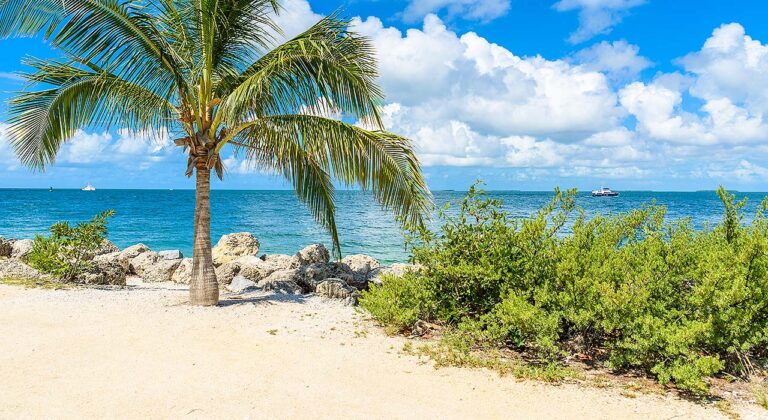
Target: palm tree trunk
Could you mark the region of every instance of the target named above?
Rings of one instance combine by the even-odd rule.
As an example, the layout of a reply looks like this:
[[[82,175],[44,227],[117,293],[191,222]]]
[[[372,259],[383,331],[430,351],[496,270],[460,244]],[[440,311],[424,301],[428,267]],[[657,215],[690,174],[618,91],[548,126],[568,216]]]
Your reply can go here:
[[[218,304],[219,298],[219,290],[213,263],[212,256],[210,229],[210,171],[205,164],[197,165],[196,176],[196,202],[194,222],[194,233],[193,266],[190,287],[190,304],[200,306],[212,306]]]

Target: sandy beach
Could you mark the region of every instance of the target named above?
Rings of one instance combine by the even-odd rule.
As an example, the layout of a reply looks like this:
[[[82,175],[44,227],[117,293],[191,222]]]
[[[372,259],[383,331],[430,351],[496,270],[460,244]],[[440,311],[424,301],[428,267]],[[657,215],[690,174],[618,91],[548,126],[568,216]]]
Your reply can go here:
[[[201,308],[187,305],[187,292],[181,285],[135,285],[123,290],[78,289],[57,291],[0,286],[0,417],[7,418],[376,418],[724,418],[719,410],[675,398],[652,395],[622,396],[619,390],[592,388],[570,384],[556,386],[501,377],[490,371],[453,368],[435,370],[430,363],[401,353],[405,338],[387,337],[354,308],[312,297],[289,297],[266,294],[247,295],[237,300],[225,295],[221,307]],[[765,412],[746,410],[743,417],[757,417]]]

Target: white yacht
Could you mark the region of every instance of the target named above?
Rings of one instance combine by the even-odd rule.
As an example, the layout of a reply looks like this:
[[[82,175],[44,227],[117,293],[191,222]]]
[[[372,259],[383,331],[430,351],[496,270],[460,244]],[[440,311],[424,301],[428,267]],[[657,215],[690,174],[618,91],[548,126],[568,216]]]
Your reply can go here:
[[[82,187],[82,191],[96,191],[96,188],[92,185],[89,182],[83,189]]]
[[[614,197],[619,196],[619,193],[617,192],[612,191],[611,189],[606,187],[602,187],[601,189],[592,191],[592,196],[595,197]]]

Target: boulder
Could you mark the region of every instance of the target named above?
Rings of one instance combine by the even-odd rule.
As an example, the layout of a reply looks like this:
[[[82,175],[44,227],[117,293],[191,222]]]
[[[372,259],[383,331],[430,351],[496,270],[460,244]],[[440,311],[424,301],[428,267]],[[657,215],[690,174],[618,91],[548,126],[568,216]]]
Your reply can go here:
[[[391,275],[401,277],[407,272],[418,272],[422,269],[420,265],[410,264],[394,264],[388,267],[382,267],[372,270],[368,277],[368,281],[373,284],[379,286],[382,284],[382,276],[387,275]]]
[[[125,286],[126,282],[126,266],[120,258],[95,258],[93,267],[80,276],[79,280],[83,283],[93,285],[108,285]]]
[[[10,257],[12,253],[13,249],[13,242],[2,237],[0,237],[0,258],[3,257]]]
[[[13,242],[12,249],[11,257],[14,258],[25,260],[28,255],[32,252],[34,241],[29,239],[23,239],[21,240],[17,240]]]
[[[267,277],[276,271],[283,269],[282,267],[254,256],[244,256],[246,257],[241,257],[234,261],[234,262],[240,266],[240,270],[238,274],[252,281],[257,282]]]
[[[155,263],[151,264],[143,270],[143,274],[141,276],[145,282],[155,283],[156,282],[167,282],[171,280],[175,270],[180,265],[182,260],[164,260],[159,258]]]
[[[134,258],[130,260],[129,268],[130,272],[139,276],[144,277],[146,271],[151,266],[157,263],[161,259],[157,253],[150,251],[146,251],[140,253]]]
[[[294,255],[276,254],[269,254],[261,257],[262,260],[282,270],[287,269],[293,269],[297,268],[301,265],[298,257]]]
[[[336,299],[343,300],[348,305],[356,305],[358,301],[360,294],[357,289],[348,285],[342,279],[335,279],[331,278],[318,284],[316,290],[316,295],[322,297],[330,299]]]
[[[236,276],[232,281],[226,288],[231,292],[236,294],[240,294],[254,289],[257,287],[257,283],[250,280],[242,276]]]
[[[266,278],[257,283],[258,287],[264,290],[285,294],[301,294],[302,289],[297,282],[301,275],[299,269],[290,269],[288,270],[280,270],[273,273]]]
[[[120,252],[114,252],[110,253],[101,255],[97,255],[93,258],[93,262],[98,265],[103,264],[116,264],[120,266],[122,271],[127,274],[130,270],[130,263],[128,259]]]
[[[42,277],[41,273],[18,259],[0,259],[0,278],[17,278],[34,279]]]
[[[303,266],[318,263],[328,263],[330,259],[330,255],[328,250],[323,244],[315,244],[306,247],[297,253],[296,256],[300,266]]]
[[[234,260],[242,256],[257,256],[259,251],[260,243],[251,233],[242,232],[240,233],[235,233],[222,236],[216,246],[212,249],[214,264],[218,266]]]
[[[182,259],[179,265],[174,272],[171,278],[174,283],[183,284],[190,284],[191,278],[193,263],[191,258]]]
[[[179,250],[164,250],[166,251],[161,251],[158,253],[161,258],[165,260],[175,260],[182,259],[184,258],[182,252]]]
[[[216,277],[218,282],[221,287],[225,286],[231,283],[234,278],[240,273],[241,266],[237,261],[232,261],[221,265],[215,268]]]
[[[354,281],[354,277],[353,273],[349,267],[341,263],[315,263],[300,267],[300,275],[298,282],[302,287],[305,293],[311,293],[315,291],[317,285],[327,279],[332,278],[337,278],[346,281]]]
[[[376,259],[366,255],[359,254],[357,255],[350,255],[343,258],[341,262],[347,265],[353,272],[368,275],[372,271],[382,266]]]
[[[97,256],[100,255],[110,254],[113,253],[121,251],[115,244],[108,240],[104,239],[101,244],[99,248],[93,254]]]
[[[346,281],[351,285],[361,290],[367,289],[368,279],[372,271],[381,267],[380,263],[375,259],[366,255],[351,255],[344,258],[341,262],[351,269],[353,275],[353,281]]]
[[[137,257],[141,254],[150,251],[150,250],[146,245],[142,244],[137,244],[124,249],[121,253],[124,258],[131,260]]]

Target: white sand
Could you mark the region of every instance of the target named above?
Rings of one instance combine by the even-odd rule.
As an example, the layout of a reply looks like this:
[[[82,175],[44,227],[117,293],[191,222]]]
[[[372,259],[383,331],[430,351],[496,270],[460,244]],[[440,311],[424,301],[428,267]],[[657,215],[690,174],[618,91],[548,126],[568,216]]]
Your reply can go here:
[[[314,298],[293,300],[264,295],[241,301],[225,300],[222,307],[196,309],[185,304],[187,290],[156,286],[125,290],[30,290],[0,285],[0,418],[181,418],[473,418],[722,418],[720,411],[671,397],[642,395],[632,398],[620,396],[620,391],[569,385],[556,386],[499,377],[491,371],[453,368],[436,370],[419,358],[400,354],[405,339],[386,337],[352,308]],[[756,410],[746,414],[756,417],[767,413]]]

